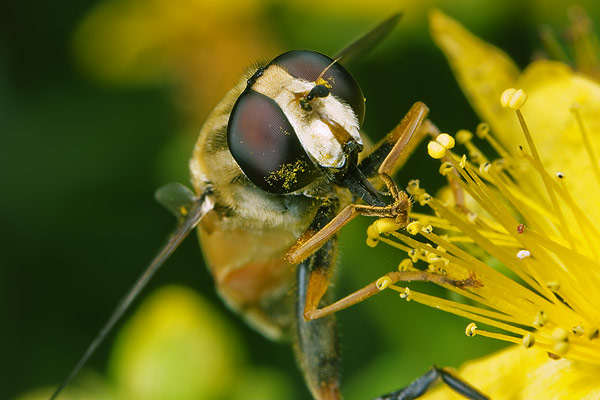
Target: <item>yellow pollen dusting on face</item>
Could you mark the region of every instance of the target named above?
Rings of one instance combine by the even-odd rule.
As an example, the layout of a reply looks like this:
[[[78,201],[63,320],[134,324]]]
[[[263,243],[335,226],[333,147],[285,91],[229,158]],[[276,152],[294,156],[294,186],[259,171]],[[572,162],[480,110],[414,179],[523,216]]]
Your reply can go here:
[[[306,171],[308,166],[305,162],[301,160],[297,160],[296,162],[283,164],[280,166],[279,170],[270,173],[269,177],[267,177],[267,182],[272,185],[280,184],[283,189],[289,190],[297,181],[297,174]]]

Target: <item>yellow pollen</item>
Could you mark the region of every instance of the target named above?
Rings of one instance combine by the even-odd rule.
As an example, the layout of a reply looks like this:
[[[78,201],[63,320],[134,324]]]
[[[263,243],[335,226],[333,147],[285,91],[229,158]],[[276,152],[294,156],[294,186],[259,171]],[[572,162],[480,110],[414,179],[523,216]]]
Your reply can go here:
[[[416,235],[421,229],[422,224],[418,221],[414,221],[410,223],[409,223],[406,228],[407,232],[412,235]]]
[[[462,145],[472,140],[473,135],[470,131],[462,129],[457,132],[455,136],[456,136],[456,141],[460,144]]]
[[[409,287],[405,288],[403,293],[400,293],[400,296],[401,298],[406,300],[409,301],[411,300],[411,292],[409,288],[407,288]]]
[[[391,278],[387,277],[389,276],[385,276],[380,278],[376,281],[376,286],[379,290],[383,290],[387,288],[392,282]]]
[[[446,149],[452,149],[455,145],[455,139],[451,136],[445,133],[442,133],[436,137],[436,142],[443,146]]]
[[[537,314],[536,314],[535,318],[532,324],[535,327],[540,328],[544,326],[548,321],[548,317],[544,311],[541,311]]]
[[[553,347],[552,347],[554,351],[557,355],[563,356],[566,354],[570,347],[569,342],[563,341],[562,342],[558,342],[554,343]]]
[[[518,258],[522,260],[531,256],[531,253],[527,250],[520,250],[517,254],[517,258]]]
[[[444,157],[446,153],[446,149],[439,143],[435,141],[430,141],[428,144],[427,149],[428,147],[428,153],[432,158],[436,159],[440,159]]]
[[[476,324],[472,322],[466,327],[465,334],[470,337],[474,337],[475,336],[477,332],[477,326]]]
[[[501,103],[503,107],[510,108],[514,110],[520,110],[527,100],[527,94],[521,89],[517,89],[511,88],[504,91],[501,96]]]
[[[488,123],[482,122],[480,123],[479,123],[476,130],[476,134],[478,138],[483,139],[488,139],[489,137],[489,132],[490,128]]]
[[[399,263],[398,268],[398,270],[402,272],[403,271],[408,271],[413,269],[413,262],[409,259],[404,259]]]
[[[556,327],[552,333],[552,340],[556,342],[562,341],[566,341],[568,337],[569,332],[564,328]]]
[[[576,336],[582,336],[585,331],[583,327],[584,326],[578,325],[572,328],[573,335],[574,334]]]
[[[439,172],[442,176],[445,176],[453,170],[453,167],[451,163],[449,162],[445,162],[440,165]]]
[[[523,341],[522,343],[524,348],[531,348],[535,343],[535,336],[530,333],[527,334],[523,336]]]
[[[423,206],[430,202],[432,198],[428,193],[423,193],[420,197],[419,195],[418,201],[421,206]]]

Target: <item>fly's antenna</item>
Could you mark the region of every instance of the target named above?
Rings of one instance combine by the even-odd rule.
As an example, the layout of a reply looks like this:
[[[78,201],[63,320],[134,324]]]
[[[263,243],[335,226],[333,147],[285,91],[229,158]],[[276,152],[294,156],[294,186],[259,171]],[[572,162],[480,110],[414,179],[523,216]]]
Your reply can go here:
[[[171,183],[159,188],[155,195],[158,201],[178,217],[178,225],[168,239],[166,243],[146,268],[142,274],[117,306],[97,335],[68,375],[53,393],[49,400],[54,400],[73,379],[97,349],[131,305],[152,277],[157,271],[173,253],[185,238],[196,226],[205,215],[214,208],[214,200],[210,189],[205,191],[198,199],[193,192],[181,184]]]
[[[343,57],[340,56],[335,59],[323,70],[315,81],[318,85],[319,83],[319,82],[323,80],[323,77],[327,70],[329,69]]]

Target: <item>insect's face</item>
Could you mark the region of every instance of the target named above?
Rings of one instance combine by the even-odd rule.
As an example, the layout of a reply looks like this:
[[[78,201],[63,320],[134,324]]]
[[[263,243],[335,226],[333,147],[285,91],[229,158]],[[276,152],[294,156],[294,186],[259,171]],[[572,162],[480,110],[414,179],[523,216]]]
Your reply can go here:
[[[339,64],[329,57],[313,51],[293,51],[281,55],[259,70],[248,80],[248,85],[233,107],[228,126],[228,142],[231,153],[247,177],[258,187],[268,192],[281,194],[297,191],[324,175],[331,175],[338,171],[343,171],[349,157],[354,157],[363,148],[359,130],[364,118],[365,106],[363,94],[356,80]]]

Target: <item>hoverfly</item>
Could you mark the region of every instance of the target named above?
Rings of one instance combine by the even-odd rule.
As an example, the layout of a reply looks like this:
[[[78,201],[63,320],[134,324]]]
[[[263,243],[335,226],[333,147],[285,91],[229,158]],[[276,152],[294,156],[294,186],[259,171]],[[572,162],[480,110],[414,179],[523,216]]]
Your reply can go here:
[[[378,293],[375,282],[336,302],[330,302],[327,291],[337,252],[337,232],[354,217],[362,215],[394,218],[402,227],[407,224],[411,203],[406,193],[400,190],[391,177],[425,135],[438,133],[437,129],[427,118],[428,108],[421,102],[415,103],[400,123],[365,156],[360,130],[365,114],[365,98],[355,78],[342,66],[373,46],[390,32],[401,16],[395,14],[333,57],[309,50],[290,51],[248,71],[215,107],[202,128],[189,164],[195,193],[181,184],[167,184],[157,191],[156,198],[180,219],[178,227],[119,305],[68,376],[51,397],[56,398],[92,354],[152,276],[197,225],[203,253],[222,299],[253,327],[268,337],[276,339],[286,335],[293,336],[295,352],[309,390],[316,400],[341,400],[339,382],[340,360],[334,313]],[[470,399],[482,399],[486,397],[444,369],[434,368],[406,387],[379,399],[415,399],[439,379]],[[382,184],[388,189],[391,202],[377,188]]]

